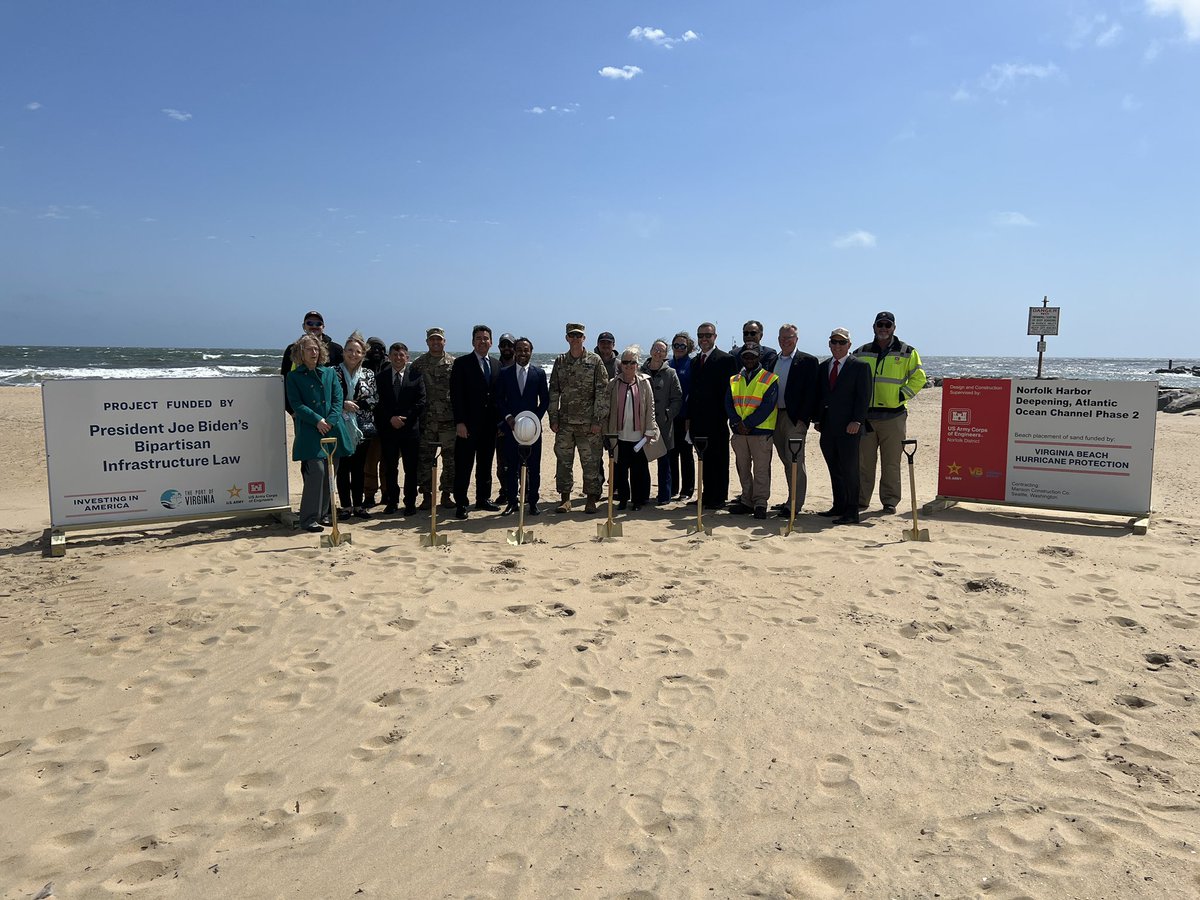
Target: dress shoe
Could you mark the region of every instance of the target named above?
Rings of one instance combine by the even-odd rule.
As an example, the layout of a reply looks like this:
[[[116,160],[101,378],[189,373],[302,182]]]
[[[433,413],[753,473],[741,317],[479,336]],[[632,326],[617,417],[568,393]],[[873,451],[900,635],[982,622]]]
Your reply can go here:
[[[403,509],[403,516],[411,516],[415,514],[417,510],[416,504],[409,502],[411,503],[406,503]],[[393,509],[394,512],[394,506]]]
[[[767,518],[767,511],[765,506],[756,506],[753,514],[755,519],[764,520]]]
[[[372,508],[377,505],[375,494],[371,493],[364,496],[363,506],[368,509]]]
[[[884,505],[881,511],[885,514],[891,515],[896,513],[896,507],[893,505]]]
[[[314,533],[318,533],[323,532],[324,529],[322,525],[314,522],[306,526],[303,526],[303,530],[307,532]]]
[[[536,502],[532,502],[528,504],[528,509],[527,511],[529,516],[537,516],[541,514],[541,511],[538,506]]]
[[[332,521],[329,516],[326,516],[319,519],[319,524],[326,527],[332,527]]]
[[[663,505],[667,504],[671,502],[671,497],[668,495],[660,495],[654,499],[657,505]]]
[[[710,502],[706,501],[703,505],[704,509],[712,511],[718,511],[725,508],[725,504],[720,502]]]
[[[397,505],[389,503],[385,507],[383,511],[385,515],[394,515],[397,511]]]
[[[833,525],[839,525],[858,524],[859,520],[858,516],[842,515],[833,520]]]
[[[353,513],[356,517],[363,519],[370,519],[371,515],[364,507],[360,506],[354,508]]]
[[[692,498],[692,492],[681,492],[675,499],[682,501],[690,501]]]
[[[502,508],[489,500],[480,500],[475,503],[475,510],[497,512]]]
[[[508,504],[511,502],[507,495],[506,491],[501,490],[498,495],[495,502],[499,505],[503,506]]]
[[[627,501],[623,500],[619,500],[616,507],[620,511],[626,510],[627,506]]]
[[[427,511],[431,510],[432,506],[431,495],[425,494],[423,497],[422,502],[419,508],[420,510]]]
[[[467,519],[469,514],[466,505],[460,505],[456,507],[455,517],[458,519],[463,520]]]
[[[513,503],[509,503],[500,513],[501,516],[507,516],[512,515],[518,512],[519,508],[518,504]]]
[[[776,513],[777,517],[785,519],[790,518],[791,513],[790,506],[780,509]],[[798,516],[801,510],[797,509],[797,514]]]
[[[349,519],[353,514],[353,510],[347,506],[339,506],[337,510],[337,515],[339,519]]]
[[[790,511],[790,503],[786,502],[781,502],[783,503],[778,503],[770,508],[779,512],[786,512]]]
[[[729,504],[729,512],[736,514],[748,514],[754,511],[754,509],[741,501],[739,500]]]
[[[638,511],[642,509],[642,504],[638,503],[631,504],[632,511]]]
[[[839,512],[835,509],[831,509],[819,512],[818,515],[822,517],[831,518],[839,516]]]
[[[446,508],[454,508],[456,505],[449,491],[443,491],[441,494],[440,503],[441,507]]]

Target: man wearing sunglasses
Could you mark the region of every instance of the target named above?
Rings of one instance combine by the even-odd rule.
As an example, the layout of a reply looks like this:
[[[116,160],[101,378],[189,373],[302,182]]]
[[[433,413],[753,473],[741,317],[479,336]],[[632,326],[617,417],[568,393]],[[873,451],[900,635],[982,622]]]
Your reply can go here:
[[[708,438],[703,457],[703,491],[705,508],[715,510],[724,508],[728,500],[729,486],[730,429],[725,407],[725,398],[729,389],[730,379],[737,375],[740,367],[740,360],[716,347],[717,331],[713,322],[703,322],[697,328],[698,353],[693,357],[691,367],[691,388],[688,400],[688,430],[693,438]]]
[[[820,433],[820,446],[830,474],[833,497],[833,507],[819,515],[833,518],[835,525],[857,524],[859,520],[859,445],[871,394],[871,370],[869,365],[849,353],[850,335],[845,328],[834,328],[829,339],[831,358],[821,363],[818,373],[818,408],[817,429]]]
[[[873,328],[874,340],[857,349],[854,354],[866,362],[873,370],[872,395],[867,415],[866,432],[861,440],[860,455],[859,510],[869,507],[875,481],[876,459],[880,461],[879,497],[885,513],[894,513],[901,498],[901,460],[903,443],[906,437],[907,404],[925,385],[927,380],[918,352],[895,336],[895,317],[890,311],[881,311],[876,316]]]
[[[327,348],[329,360],[326,366],[333,368],[340,364],[343,358],[343,348],[324,333],[325,324],[322,314],[316,311],[308,311],[302,321],[303,333],[318,337]],[[291,355],[294,344],[289,344],[284,352],[281,367],[281,373],[285,379],[294,366]],[[285,409],[290,416],[293,412],[285,393]]]
[[[773,371],[775,361],[777,357],[777,351],[762,342],[764,334],[764,327],[759,320],[749,320],[744,324],[742,329],[743,345],[731,353],[734,357],[740,360],[746,343],[758,343],[760,351],[760,362],[763,368],[769,371]]]

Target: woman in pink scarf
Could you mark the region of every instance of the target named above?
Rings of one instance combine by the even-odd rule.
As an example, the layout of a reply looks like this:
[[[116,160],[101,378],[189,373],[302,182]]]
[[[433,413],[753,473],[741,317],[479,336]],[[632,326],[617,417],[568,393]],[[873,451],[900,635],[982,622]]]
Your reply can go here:
[[[621,510],[625,510],[628,502],[635,511],[648,501],[651,489],[648,461],[641,444],[657,438],[653,393],[649,378],[639,371],[640,348],[633,344],[622,352],[617,374],[609,383],[609,416],[606,434],[617,434],[617,445],[613,489]]]

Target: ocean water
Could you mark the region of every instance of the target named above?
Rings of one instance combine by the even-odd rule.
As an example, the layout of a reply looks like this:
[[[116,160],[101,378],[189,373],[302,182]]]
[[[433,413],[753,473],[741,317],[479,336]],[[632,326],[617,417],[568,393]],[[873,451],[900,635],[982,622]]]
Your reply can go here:
[[[0,346],[0,386],[37,385],[47,380],[89,378],[239,377],[278,373],[282,355],[281,349]],[[1200,377],[1189,375],[1154,374],[1155,369],[1168,365],[1164,358],[1048,358],[1043,363],[1043,376],[1068,379],[1157,380],[1161,387],[1183,387],[1200,389]],[[922,358],[927,374],[936,377],[1036,377],[1038,360],[1034,357],[932,356]],[[549,369],[557,354],[534,353],[533,361]],[[1198,366],[1200,360],[1176,360],[1175,366]]]

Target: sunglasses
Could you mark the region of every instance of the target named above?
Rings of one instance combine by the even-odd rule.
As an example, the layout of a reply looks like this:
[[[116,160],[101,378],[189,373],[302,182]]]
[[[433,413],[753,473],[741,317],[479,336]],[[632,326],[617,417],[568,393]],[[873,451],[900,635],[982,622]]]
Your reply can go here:
[[[755,336],[760,334],[760,332],[753,330],[743,330],[743,337],[750,337]]]
[[[673,343],[671,348],[678,350],[687,350],[687,343]]]
[[[876,322],[874,327],[879,328],[894,328],[896,323],[892,322]]]
[[[637,365],[637,360],[621,360],[621,365],[628,365],[630,366]]]
[[[715,332],[698,332],[697,335],[698,338],[715,338],[716,334]]]
[[[323,327],[324,325],[323,321],[306,320],[304,324],[306,328],[307,327]]]
[[[850,343],[848,340],[842,339],[830,339],[828,343],[835,345],[846,345]]]

